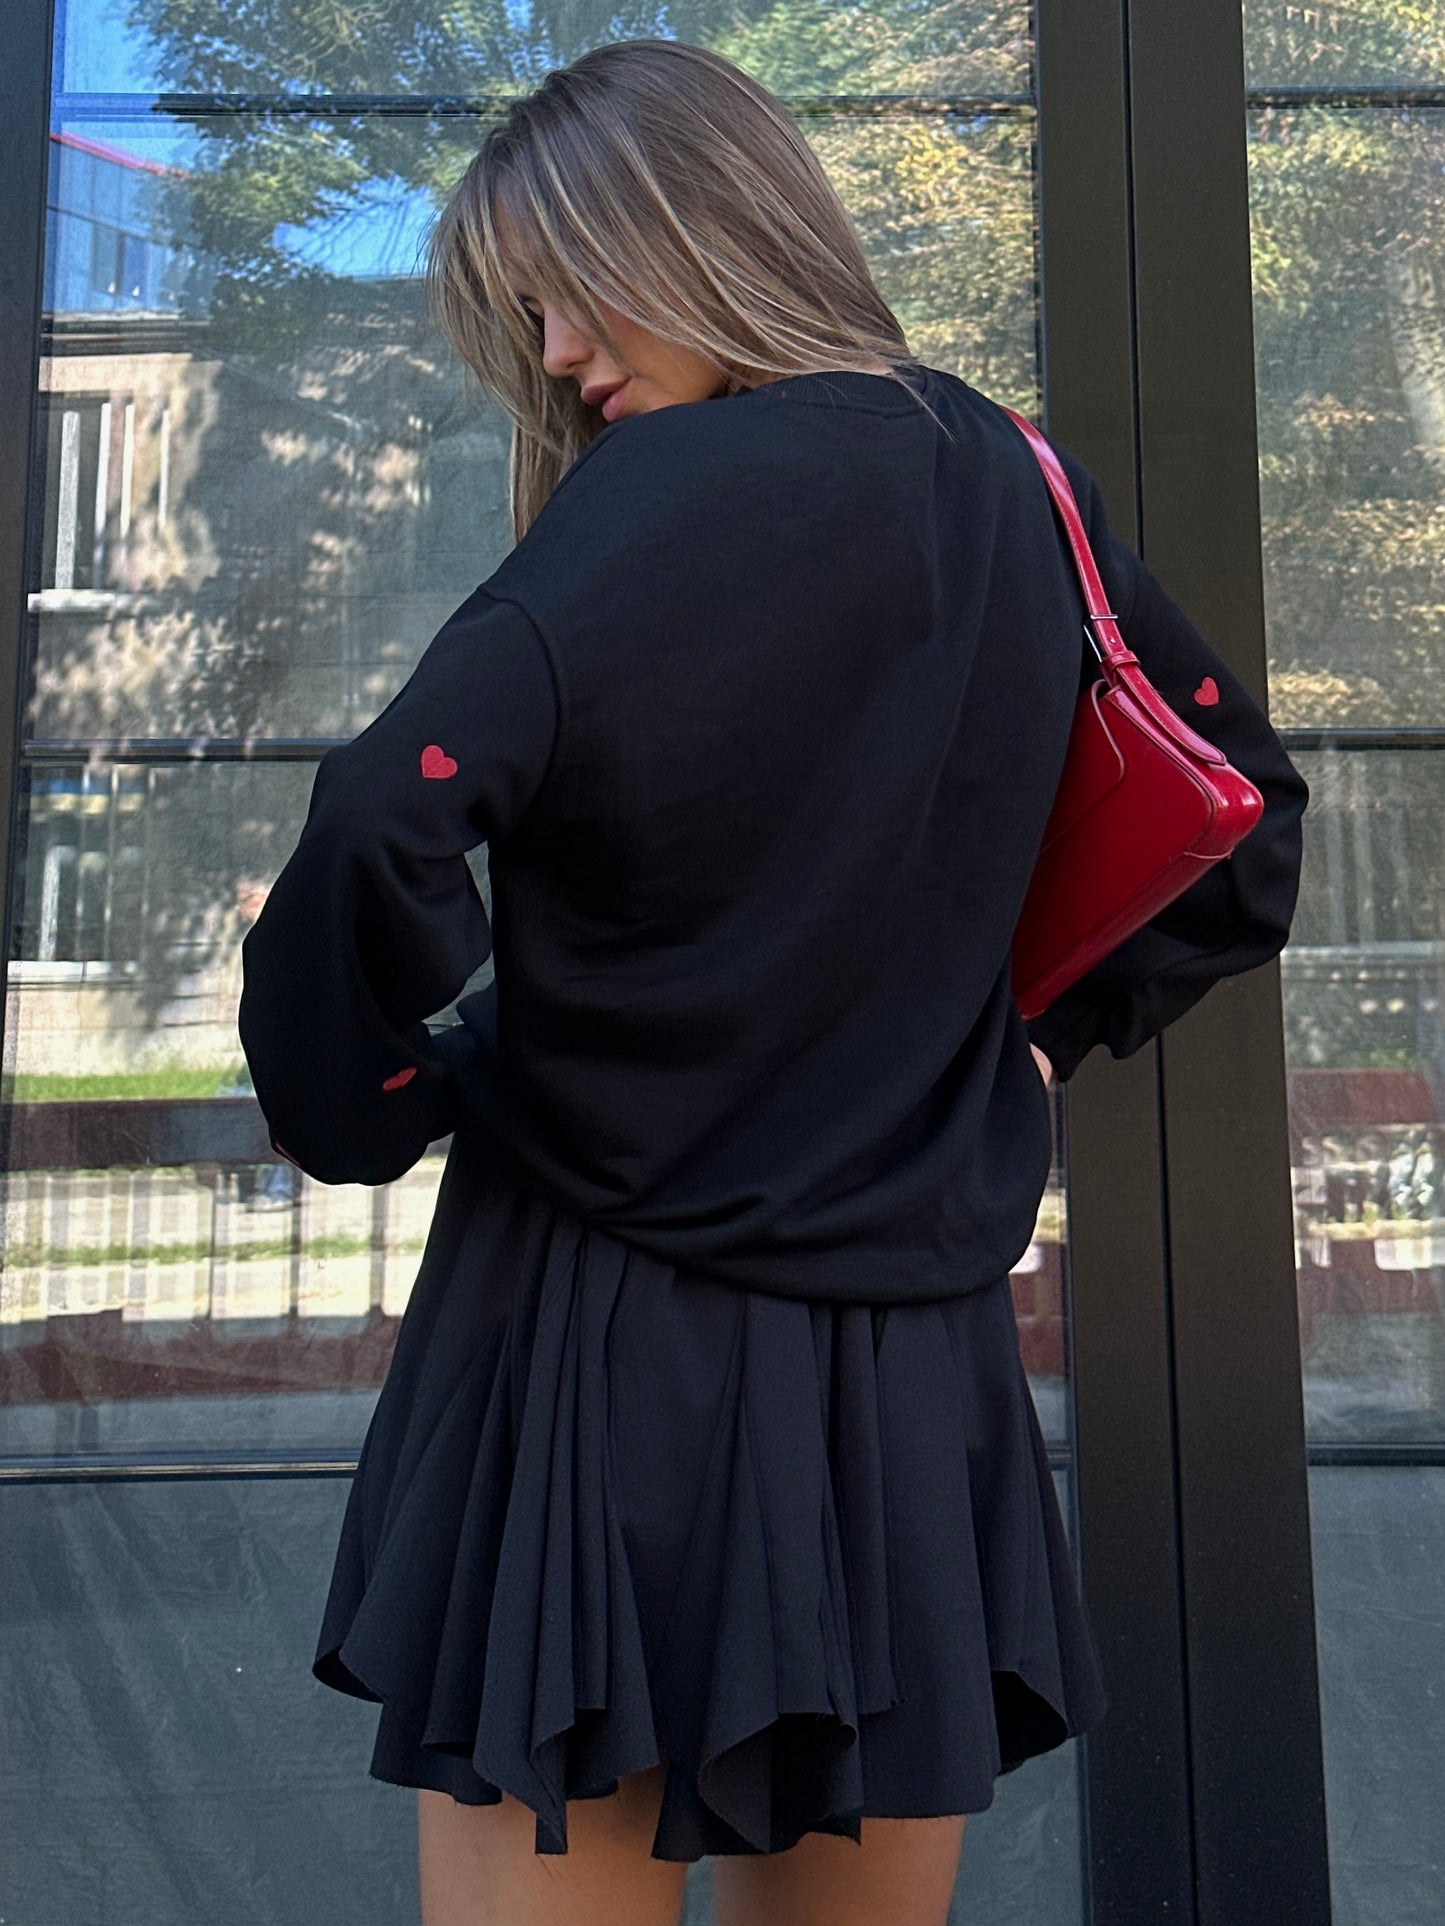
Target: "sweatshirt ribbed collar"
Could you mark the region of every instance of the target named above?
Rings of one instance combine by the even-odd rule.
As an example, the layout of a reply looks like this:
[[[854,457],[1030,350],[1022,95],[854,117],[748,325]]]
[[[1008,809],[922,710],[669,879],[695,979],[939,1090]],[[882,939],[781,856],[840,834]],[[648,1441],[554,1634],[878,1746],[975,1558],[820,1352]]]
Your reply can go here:
[[[764,400],[834,406],[860,407],[889,414],[911,411],[915,405],[890,376],[845,369],[820,371],[791,375],[717,399],[737,403],[745,400],[754,404]],[[900,363],[898,371],[916,392],[924,392],[926,371],[919,361]]]

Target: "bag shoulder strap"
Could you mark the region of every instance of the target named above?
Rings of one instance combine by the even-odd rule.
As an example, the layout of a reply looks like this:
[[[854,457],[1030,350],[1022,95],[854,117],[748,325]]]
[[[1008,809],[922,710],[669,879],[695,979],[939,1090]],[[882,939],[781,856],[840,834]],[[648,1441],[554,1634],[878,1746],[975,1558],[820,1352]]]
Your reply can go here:
[[[1028,441],[1040,465],[1054,505],[1063,524],[1083,590],[1089,621],[1086,631],[1100,660],[1106,681],[1116,689],[1126,689],[1178,746],[1200,761],[1216,767],[1229,767],[1223,750],[1196,731],[1167,703],[1149,681],[1136,654],[1126,646],[1111,610],[1068,478],[1050,442],[1028,419],[1010,408],[1002,407]]]
[[[1023,415],[1005,406],[1003,410],[1026,437],[1038,462],[1068,541],[1083,592],[1096,652],[1104,662],[1117,666],[1138,660],[1124,642],[1108,599],[1068,477],[1052,446],[1038,428]]]

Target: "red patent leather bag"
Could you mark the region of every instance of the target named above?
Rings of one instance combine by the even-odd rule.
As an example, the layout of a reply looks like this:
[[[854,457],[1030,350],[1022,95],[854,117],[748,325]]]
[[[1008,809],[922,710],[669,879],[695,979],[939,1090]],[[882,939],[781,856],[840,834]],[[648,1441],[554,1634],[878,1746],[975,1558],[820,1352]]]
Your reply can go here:
[[[1079,697],[1061,778],[1012,942],[1012,985],[1022,1016],[1031,1018],[1234,849],[1257,823],[1264,809],[1261,793],[1216,747],[1188,726],[1154,688],[1122,638],[1108,601],[1067,476],[1048,441],[1024,416],[1005,409],[1031,443],[1066,534],[1081,583],[1088,616],[1087,631],[1103,672]]]

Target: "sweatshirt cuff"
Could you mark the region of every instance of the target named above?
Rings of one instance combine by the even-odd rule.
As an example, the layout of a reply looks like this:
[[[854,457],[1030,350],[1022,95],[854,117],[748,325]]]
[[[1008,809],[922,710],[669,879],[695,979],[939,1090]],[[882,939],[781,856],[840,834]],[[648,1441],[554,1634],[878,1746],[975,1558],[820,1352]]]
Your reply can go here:
[[[1098,1015],[1092,1003],[1079,998],[1072,990],[1066,992],[1034,1017],[1025,1020],[1025,1028],[1030,1042],[1038,1047],[1050,1061],[1056,1081],[1067,1082],[1099,1038]]]

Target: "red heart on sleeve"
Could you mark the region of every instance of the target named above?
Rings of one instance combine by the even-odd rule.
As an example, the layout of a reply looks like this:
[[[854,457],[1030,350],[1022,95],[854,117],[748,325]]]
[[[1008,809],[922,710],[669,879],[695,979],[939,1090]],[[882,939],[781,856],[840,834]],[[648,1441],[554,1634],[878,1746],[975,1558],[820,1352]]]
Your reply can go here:
[[[408,1066],[383,1081],[382,1087],[384,1091],[390,1092],[403,1087],[412,1080],[417,1073],[415,1066]]]
[[[458,763],[445,752],[441,746],[433,743],[426,746],[421,754],[421,772],[424,778],[436,780],[448,779],[457,773]]]
[[[1194,693],[1194,700],[1200,704],[1210,706],[1217,704],[1219,700],[1219,691],[1213,676],[1206,676]]]

